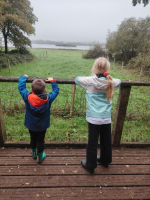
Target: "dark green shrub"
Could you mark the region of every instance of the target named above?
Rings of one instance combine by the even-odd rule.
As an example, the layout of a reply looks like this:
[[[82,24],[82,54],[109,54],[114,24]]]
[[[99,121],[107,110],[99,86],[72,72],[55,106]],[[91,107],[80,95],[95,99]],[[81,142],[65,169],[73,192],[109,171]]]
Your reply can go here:
[[[150,76],[150,53],[146,54],[137,56],[136,57],[131,59],[126,67],[128,69],[136,69],[137,72],[141,70],[142,68],[142,73],[147,75]]]
[[[29,54],[29,51],[25,48],[27,47],[21,46],[19,49],[19,53],[22,54]]]
[[[33,60],[34,59],[34,55],[30,54],[31,53],[27,54],[14,53],[10,54],[10,53],[8,54],[0,53],[0,68],[7,68],[8,66],[8,58],[11,66],[16,65],[20,63],[22,63],[26,61],[27,62],[29,62]]]
[[[86,59],[92,58],[105,57],[107,56],[107,54],[102,45],[98,43],[94,44],[94,45],[85,55],[84,53],[82,57]]]
[[[19,53],[19,50],[17,49],[11,49],[13,50],[9,51],[9,54]]]

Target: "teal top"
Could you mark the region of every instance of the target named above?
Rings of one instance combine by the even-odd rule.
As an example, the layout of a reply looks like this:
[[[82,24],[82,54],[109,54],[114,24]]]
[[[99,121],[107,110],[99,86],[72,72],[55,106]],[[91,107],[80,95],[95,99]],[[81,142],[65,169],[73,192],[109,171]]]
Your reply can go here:
[[[107,90],[107,83],[108,83],[105,77],[98,78],[95,74],[94,76],[88,77],[76,77],[75,82],[78,85],[86,89],[86,95],[87,105],[86,116],[94,118],[111,118],[111,115],[112,101],[107,102],[107,98],[106,94]],[[121,80],[119,79],[113,79],[114,89],[116,89],[120,86],[121,82]]]

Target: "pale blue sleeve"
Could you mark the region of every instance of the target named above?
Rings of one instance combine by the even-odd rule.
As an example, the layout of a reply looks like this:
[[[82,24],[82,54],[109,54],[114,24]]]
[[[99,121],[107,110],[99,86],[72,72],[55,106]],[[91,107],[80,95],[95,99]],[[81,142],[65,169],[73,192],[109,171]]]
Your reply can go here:
[[[79,81],[80,76],[79,78],[79,76],[75,78],[75,83],[80,86],[81,86],[80,82]]]
[[[89,77],[79,76],[75,78],[75,83],[81,87],[85,88],[86,90],[87,88],[89,83],[88,78],[89,80]]]
[[[114,90],[118,89],[119,88],[121,84],[121,80],[119,79],[113,79],[114,86]]]

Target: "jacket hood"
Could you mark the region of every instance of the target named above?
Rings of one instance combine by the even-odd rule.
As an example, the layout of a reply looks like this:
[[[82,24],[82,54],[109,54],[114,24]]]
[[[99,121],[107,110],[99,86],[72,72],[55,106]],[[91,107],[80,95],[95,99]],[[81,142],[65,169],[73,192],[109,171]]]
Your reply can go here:
[[[28,96],[28,100],[31,105],[35,108],[43,106],[48,100],[48,96],[45,94],[41,96],[38,96],[32,93]]]
[[[105,77],[102,77],[98,78],[95,74],[92,78],[91,83],[95,88],[100,89],[107,90],[107,86],[108,82]]]

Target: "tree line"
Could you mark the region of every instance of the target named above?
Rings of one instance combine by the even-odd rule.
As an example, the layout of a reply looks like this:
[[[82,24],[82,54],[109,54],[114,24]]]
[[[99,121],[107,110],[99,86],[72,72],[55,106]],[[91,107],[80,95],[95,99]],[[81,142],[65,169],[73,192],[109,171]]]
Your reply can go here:
[[[28,36],[35,33],[35,28],[32,26],[39,20],[34,14],[29,0],[23,0],[19,1],[11,0],[0,0],[0,31],[3,35],[5,46],[5,53],[9,52],[8,51],[8,42],[12,43],[15,47],[19,49],[19,48],[27,46],[31,46],[31,42]],[[146,51],[147,48],[145,39],[148,35],[147,32],[148,28],[146,27],[145,23],[149,23],[149,18],[139,21],[133,18],[126,20],[119,26],[117,31],[112,33],[110,32],[108,33],[107,42],[107,47],[110,53],[114,55],[121,56],[126,62],[130,57],[135,55],[138,51],[140,46]],[[142,2],[145,6],[149,4],[149,0],[132,0],[132,5],[135,6]],[[132,48],[128,43],[131,43],[127,39],[126,34],[130,33],[130,40],[132,44]],[[120,38],[124,40],[122,42],[116,41]],[[139,24],[142,31],[138,28]],[[139,37],[141,42],[137,41]],[[128,29],[126,31],[125,25]],[[132,36],[135,35],[136,39]],[[111,44],[111,48],[110,45],[108,45]],[[135,26],[135,31],[134,29]]]
[[[142,18],[137,19],[133,17],[131,18],[125,19],[118,27],[116,31],[112,32],[108,31],[108,33],[106,41],[106,48],[108,52],[110,55],[118,60],[124,61],[125,65],[132,58],[140,54],[147,54],[150,50],[150,18],[149,16],[144,19]]]
[[[35,29],[33,26],[38,19],[37,18],[33,13],[33,8],[32,8],[29,0],[13,1],[15,0],[0,0],[0,31],[2,32],[4,40],[5,48],[5,53],[9,52],[8,51],[8,42],[12,43],[16,48],[19,48],[23,46],[31,46],[31,42],[28,36],[35,33]]]

